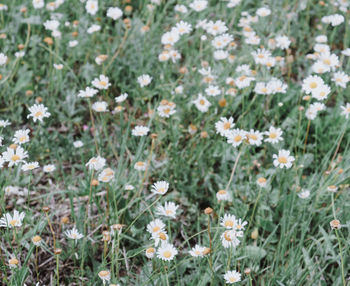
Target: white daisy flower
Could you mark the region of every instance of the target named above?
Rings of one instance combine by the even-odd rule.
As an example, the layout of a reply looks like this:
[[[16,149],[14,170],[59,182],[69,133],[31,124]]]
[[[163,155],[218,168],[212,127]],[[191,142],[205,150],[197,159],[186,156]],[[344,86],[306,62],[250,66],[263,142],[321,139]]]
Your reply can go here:
[[[177,249],[171,244],[165,243],[158,248],[157,253],[157,257],[162,260],[166,261],[170,261],[174,259],[174,258],[178,253]]]
[[[164,206],[161,206],[161,205],[156,208],[156,214],[159,215],[169,217],[175,219],[176,217],[176,210],[178,209],[178,205],[172,202],[165,202]]]
[[[225,279],[227,284],[231,284],[241,281],[241,274],[239,272],[235,271],[229,271],[225,273],[224,278]]]
[[[169,183],[165,181],[158,181],[152,185],[151,191],[154,193],[163,195],[168,191],[169,187]]]
[[[12,216],[10,213],[5,213],[0,220],[0,227],[4,227],[11,228],[18,227],[22,226],[22,222],[25,216],[25,213],[23,212],[19,213],[17,210],[14,210],[14,212]]]
[[[278,167],[283,169],[284,167],[287,169],[291,168],[293,163],[295,159],[293,156],[290,156],[290,151],[286,150],[280,150],[277,156],[275,153],[273,156],[274,160],[273,163],[275,167]]]
[[[43,121],[43,117],[44,118],[50,117],[51,114],[47,111],[49,109],[42,104],[35,104],[29,108],[30,114],[26,117],[28,118],[33,117],[33,121],[36,122],[38,119],[41,123]]]
[[[146,136],[148,133],[150,129],[148,127],[144,126],[135,126],[132,131],[132,135],[135,136]]]

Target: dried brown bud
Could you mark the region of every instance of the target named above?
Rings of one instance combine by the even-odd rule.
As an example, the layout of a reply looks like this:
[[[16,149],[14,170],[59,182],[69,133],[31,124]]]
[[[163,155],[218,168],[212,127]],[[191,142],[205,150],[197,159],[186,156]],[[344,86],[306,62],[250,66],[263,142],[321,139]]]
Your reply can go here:
[[[64,224],[68,224],[70,221],[69,217],[65,216],[61,218],[61,223]]]
[[[98,180],[94,179],[91,181],[91,186],[97,186],[99,184]]]
[[[209,207],[207,207],[204,211],[204,213],[208,215],[213,213],[213,209]]]
[[[42,206],[42,211],[46,212],[46,213],[50,211],[50,208],[48,206],[44,206],[43,208]]]
[[[55,256],[56,255],[60,255],[62,253],[62,249],[58,248],[55,248],[54,251]]]
[[[227,102],[225,98],[223,98],[218,101],[220,102],[218,102],[220,107],[224,108],[227,104]]]

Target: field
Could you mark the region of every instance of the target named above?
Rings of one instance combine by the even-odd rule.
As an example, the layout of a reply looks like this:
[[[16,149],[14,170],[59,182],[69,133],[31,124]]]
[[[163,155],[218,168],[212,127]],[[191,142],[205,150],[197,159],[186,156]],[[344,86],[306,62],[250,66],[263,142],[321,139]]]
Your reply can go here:
[[[51,2],[40,0],[2,0],[0,9],[0,285],[12,286],[33,285],[174,285],[325,286],[350,285],[350,88],[350,2],[346,0],[226,0],[58,0]]]

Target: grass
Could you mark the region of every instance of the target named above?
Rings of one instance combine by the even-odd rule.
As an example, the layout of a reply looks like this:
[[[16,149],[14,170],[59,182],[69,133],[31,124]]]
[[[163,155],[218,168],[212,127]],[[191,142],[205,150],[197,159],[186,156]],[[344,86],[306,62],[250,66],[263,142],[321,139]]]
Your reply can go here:
[[[0,67],[0,119],[9,120],[12,125],[0,129],[3,140],[0,152],[4,155],[17,130],[30,129],[29,142],[21,145],[28,153],[27,162],[38,161],[41,167],[31,171],[22,171],[20,163],[10,168],[6,162],[0,171],[0,216],[16,210],[25,214],[21,227],[0,227],[0,277],[3,285],[85,285],[103,285],[98,274],[105,270],[110,272],[110,283],[125,285],[225,285],[224,274],[231,269],[240,273],[242,285],[347,285],[350,271],[350,244],[349,184],[350,180],[349,121],[340,111],[350,100],[348,87],[342,88],[332,81],[333,71],[318,75],[312,71],[313,60],[306,57],[314,52],[315,36],[326,35],[330,52],[338,56],[340,65],[334,69],[349,74],[349,58],[341,53],[350,45],[349,10],[343,12],[329,1],[303,1],[289,0],[243,1],[234,8],[227,8],[228,1],[208,1],[208,7],[199,13],[188,7],[193,1],[162,1],[149,7],[151,1],[99,1],[99,10],[94,16],[88,13],[81,1],[66,1],[54,11],[34,8],[31,1],[4,1],[8,9],[1,11],[0,51],[8,57],[7,63]],[[265,142],[256,147],[246,140],[236,148],[216,132],[215,124],[222,117],[233,117],[236,128],[265,132],[272,126],[281,128],[283,140],[276,144]],[[214,36],[197,27],[198,20],[224,21],[237,46],[228,52],[236,57],[232,60],[215,60],[211,43]],[[155,257],[150,259],[145,256],[145,250],[155,245],[145,227],[157,217],[163,220],[170,242],[179,252],[170,262]],[[315,119],[309,120],[304,114],[316,98],[307,99],[301,83],[311,74],[320,76],[332,90],[324,102],[325,110],[318,112]],[[157,58],[164,49],[161,37],[181,20],[191,24],[193,31],[180,37],[174,48],[182,55],[180,60],[161,62]],[[225,229],[219,223],[224,214],[232,214],[248,223],[237,247],[224,248],[220,238]],[[244,11],[254,16],[259,7],[269,7],[272,14],[249,25],[261,39],[259,45],[248,45],[240,23]],[[261,45],[270,50],[273,56],[283,57],[285,64],[271,68],[255,63],[252,55]],[[238,78],[241,74],[235,69],[242,64],[248,64],[256,79],[247,87],[242,89],[226,84],[227,77]],[[85,164],[98,155],[106,159],[106,166],[115,172],[108,183],[96,182],[101,171],[90,170]],[[84,90],[100,74],[108,76],[111,86],[90,98],[78,98],[79,90]],[[254,89],[257,82],[268,82],[274,76],[288,85],[286,93],[258,94]],[[205,90],[208,86],[199,71],[210,66],[221,94],[215,97],[206,96]],[[295,159],[290,169],[274,167],[273,156],[282,149],[288,150]],[[41,102],[51,115],[40,122],[27,117],[30,107]],[[174,219],[157,216],[156,207],[170,201],[179,206]],[[271,49],[268,40],[284,34],[292,41],[288,49]],[[176,103],[176,112],[168,118],[159,116],[158,108],[162,100]],[[51,18],[58,18],[61,37],[56,39],[42,24]],[[207,112],[200,112],[193,103],[200,92],[212,103]],[[151,193],[152,184],[162,180],[169,182],[169,190],[164,196]],[[322,16],[342,14],[346,21],[334,27],[321,21]],[[197,243],[210,249],[203,257],[193,257],[188,253]],[[106,17],[107,8],[117,6],[123,11],[123,16],[116,20]],[[132,131],[136,125],[147,126],[150,130],[147,136],[133,137]],[[76,241],[68,238],[64,233],[75,226],[84,237]],[[91,106],[98,101],[107,101],[109,112],[95,112]],[[146,73],[153,78],[148,86],[141,88],[136,78]],[[233,201],[217,201],[218,190],[227,190]],[[146,163],[146,171],[138,171],[133,167],[138,160]],[[184,4],[189,12],[182,13],[174,11],[175,4]],[[43,172],[43,165],[54,164],[57,169],[50,173]],[[101,25],[101,30],[91,34],[86,31],[93,24]],[[113,99],[126,91],[128,98],[119,104]],[[259,177],[267,178],[267,187],[261,188],[256,182]],[[36,234],[42,238],[40,246],[35,246],[31,240]],[[340,220],[341,228],[332,230],[330,221]],[[109,56],[99,65],[94,61],[99,54]],[[299,197],[302,190],[310,190],[310,195],[305,200]],[[115,223],[122,229],[113,233],[107,233]],[[84,142],[82,147],[76,149],[72,143],[78,140]],[[19,191],[8,193],[8,186],[17,186]],[[19,50],[26,52],[22,59],[14,56]],[[225,92],[234,87],[237,92],[233,97]],[[69,41],[78,40],[77,47],[69,47]],[[327,189],[331,185],[338,187],[334,194]],[[112,112],[117,105],[124,109],[119,112]],[[55,69],[53,63],[64,66],[61,70]],[[134,190],[125,190],[126,185],[134,185]],[[203,211],[209,207],[214,211],[207,214]],[[11,257],[15,257],[18,263],[10,262]],[[181,84],[183,92],[175,92]]]

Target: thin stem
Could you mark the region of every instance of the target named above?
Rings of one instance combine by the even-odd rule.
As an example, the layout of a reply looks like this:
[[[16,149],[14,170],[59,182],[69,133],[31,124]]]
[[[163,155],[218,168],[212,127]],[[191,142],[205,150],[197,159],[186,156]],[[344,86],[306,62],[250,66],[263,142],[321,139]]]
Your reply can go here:
[[[230,185],[233,179],[233,178],[238,162],[241,155],[241,151],[240,150],[235,161],[231,174],[230,178],[225,189],[226,191],[227,192]]]
[[[311,123],[311,120],[308,121],[308,122],[306,134],[304,145],[303,152],[303,154],[305,154],[307,141],[308,140],[308,136]]]
[[[342,248],[341,241],[339,236],[338,231],[336,228],[335,231],[337,237],[339,248],[339,253],[341,260],[341,268],[342,276],[343,286],[346,286],[345,276],[344,269],[344,261],[342,253]]]

